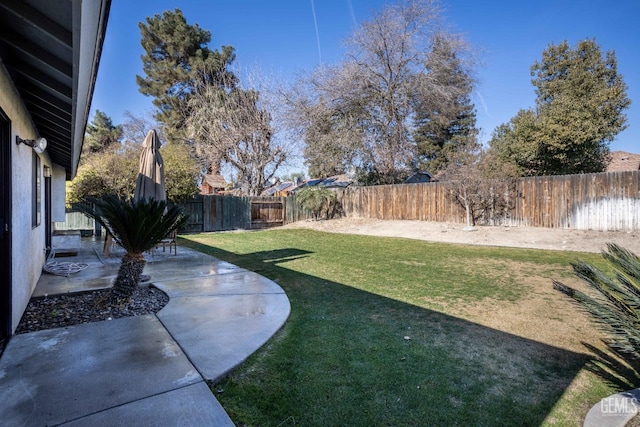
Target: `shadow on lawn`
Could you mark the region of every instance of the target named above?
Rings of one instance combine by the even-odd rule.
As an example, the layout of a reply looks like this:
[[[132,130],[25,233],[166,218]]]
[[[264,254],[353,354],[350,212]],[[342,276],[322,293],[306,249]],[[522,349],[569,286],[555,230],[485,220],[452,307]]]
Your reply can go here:
[[[278,425],[287,419],[299,425],[540,425],[580,370],[592,359],[588,356],[526,339],[451,316],[292,270],[285,265],[299,258],[313,256],[311,252],[293,248],[240,255],[190,241],[188,246],[263,275],[277,282],[287,293],[292,305],[291,317],[276,337],[220,385],[226,392],[218,397],[236,423],[252,425]]]
[[[583,344],[589,351],[595,355],[595,358],[588,363],[586,368],[597,375],[613,387],[620,390],[628,390],[640,387],[640,361],[631,357],[633,356],[618,353],[613,349],[608,347],[606,351],[599,349],[588,343],[583,342]]]

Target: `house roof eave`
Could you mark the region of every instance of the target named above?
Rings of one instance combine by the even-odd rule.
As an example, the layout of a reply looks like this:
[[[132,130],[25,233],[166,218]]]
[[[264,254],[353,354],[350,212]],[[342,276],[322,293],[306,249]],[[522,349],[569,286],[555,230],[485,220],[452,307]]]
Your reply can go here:
[[[45,137],[48,142],[47,150],[52,162],[65,168],[67,180],[73,178],[76,174],[90,107],[111,4],[111,0],[78,1],[72,0],[0,0],[0,55],[40,137]]]

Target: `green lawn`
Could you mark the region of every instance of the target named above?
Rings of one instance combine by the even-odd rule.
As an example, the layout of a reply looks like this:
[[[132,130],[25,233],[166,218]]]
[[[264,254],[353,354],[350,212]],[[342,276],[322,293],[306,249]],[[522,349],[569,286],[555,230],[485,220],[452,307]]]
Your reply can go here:
[[[367,426],[578,425],[592,404],[617,389],[603,380],[589,368],[592,357],[583,342],[599,347],[598,337],[584,315],[551,288],[551,277],[579,286],[568,264],[578,258],[601,265],[600,255],[564,252],[454,245],[411,240],[324,233],[307,230],[279,229],[257,232],[219,233],[183,236],[181,243],[261,274],[277,282],[287,292],[292,308],[289,320],[273,339],[224,381],[212,387],[224,407],[238,426]]]

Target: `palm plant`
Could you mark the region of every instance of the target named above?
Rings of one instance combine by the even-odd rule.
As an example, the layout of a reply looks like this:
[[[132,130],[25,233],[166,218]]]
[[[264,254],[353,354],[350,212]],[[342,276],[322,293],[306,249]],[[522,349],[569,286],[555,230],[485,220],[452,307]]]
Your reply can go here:
[[[593,266],[581,261],[572,264],[575,274],[597,292],[593,297],[565,285],[557,281],[553,281],[554,288],[572,298],[579,306],[593,317],[597,324],[607,335],[607,345],[616,352],[628,356],[636,360],[640,359],[640,258],[631,252],[611,242],[602,254],[614,270],[614,274],[608,274]]]
[[[315,220],[318,220],[324,210],[326,214],[326,219],[332,217],[338,203],[338,199],[336,193],[326,188],[318,187],[305,187],[296,193],[296,202],[301,208],[311,212]]]
[[[139,282],[144,267],[146,263],[143,254],[154,247],[170,233],[185,224],[187,219],[178,206],[168,207],[167,202],[150,199],[144,199],[137,201],[129,200],[112,195],[108,195],[101,199],[93,198],[87,200],[95,206],[93,208],[81,205],[81,211],[98,222],[110,233],[117,244],[124,248],[126,252],[122,259],[111,293],[111,303],[121,304],[129,301]]]

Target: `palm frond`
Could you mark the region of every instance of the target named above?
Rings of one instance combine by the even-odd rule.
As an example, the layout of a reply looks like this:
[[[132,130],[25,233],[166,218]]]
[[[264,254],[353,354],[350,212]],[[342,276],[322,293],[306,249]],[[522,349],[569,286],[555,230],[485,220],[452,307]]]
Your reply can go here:
[[[568,296],[583,310],[591,315],[601,330],[606,333],[608,344],[613,348],[623,353],[627,353],[636,357],[640,356],[640,258],[631,252],[615,244],[608,244],[603,256],[613,268],[613,273],[609,274],[587,263],[580,261],[572,264],[575,274],[596,292],[592,297],[582,292],[567,286],[557,281],[553,281],[554,288]]]
[[[81,207],[82,212],[94,219],[104,227],[113,237],[114,241],[125,249],[129,254],[140,254],[154,247],[170,233],[185,224],[187,219],[178,206],[167,206],[167,202],[150,199],[144,199],[139,201],[127,200],[113,195],[109,195],[100,199],[94,198],[87,199],[93,204],[93,208],[86,206]]]

